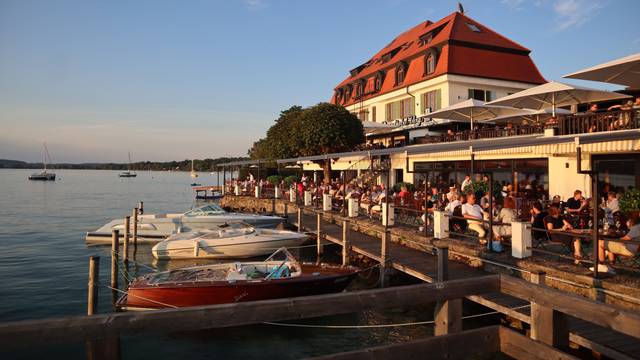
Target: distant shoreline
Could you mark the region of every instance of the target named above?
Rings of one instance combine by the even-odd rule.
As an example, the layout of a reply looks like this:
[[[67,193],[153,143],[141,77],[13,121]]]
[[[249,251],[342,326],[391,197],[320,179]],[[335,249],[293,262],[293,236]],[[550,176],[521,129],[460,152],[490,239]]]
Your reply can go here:
[[[186,160],[162,162],[137,162],[129,164],[125,163],[81,163],[77,164],[71,163],[56,163],[47,165],[48,169],[94,170],[118,170],[145,171],[149,170],[156,171],[191,171],[191,159]],[[214,159],[194,159],[194,170],[200,172],[209,172],[215,169],[218,164],[233,161],[239,161],[248,160],[248,157],[223,157]],[[0,159],[0,169],[43,169],[43,163],[32,163],[16,160]]]

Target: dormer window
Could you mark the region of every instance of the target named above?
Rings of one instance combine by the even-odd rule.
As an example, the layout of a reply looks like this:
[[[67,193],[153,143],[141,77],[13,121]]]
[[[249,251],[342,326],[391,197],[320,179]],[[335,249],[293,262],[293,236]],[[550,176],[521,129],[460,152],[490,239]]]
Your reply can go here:
[[[435,72],[436,68],[437,60],[437,53],[436,49],[432,49],[426,53],[425,58],[425,75],[429,75]]]
[[[339,89],[336,91],[335,98],[335,103],[338,104],[342,103],[343,91],[343,89]]]
[[[472,31],[475,32],[480,33],[482,32],[480,28],[476,25],[472,23],[466,23],[467,27]]]
[[[352,85],[348,85],[345,87],[344,96],[344,103],[347,103],[351,98],[352,93],[353,89],[353,87]]]
[[[381,89],[384,78],[384,74],[385,75],[383,71],[380,71],[376,73],[374,80],[374,91],[379,92]]]
[[[360,80],[356,85],[356,98],[359,98],[364,95],[365,81],[366,80]]]
[[[406,74],[407,68],[407,64],[404,62],[400,62],[396,68],[396,86],[400,85],[404,82]]]
[[[432,32],[430,32],[420,36],[419,42],[419,46],[423,46],[431,42],[433,38],[433,36]]]

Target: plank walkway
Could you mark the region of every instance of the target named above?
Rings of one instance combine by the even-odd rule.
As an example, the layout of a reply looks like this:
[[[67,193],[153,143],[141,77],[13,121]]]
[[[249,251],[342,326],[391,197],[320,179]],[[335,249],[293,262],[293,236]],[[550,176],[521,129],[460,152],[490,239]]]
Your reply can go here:
[[[570,317],[569,324],[571,341],[584,347],[616,359],[635,359],[640,353],[640,342],[634,338],[579,319]],[[388,240],[387,245],[387,266],[429,283],[433,282],[436,277],[437,269],[437,257],[429,252],[412,249]],[[528,324],[530,320],[530,313],[529,302],[501,293],[488,293],[490,294],[467,296],[468,299]],[[365,256],[377,262],[381,261],[381,239],[359,232],[349,230],[348,237],[352,252]],[[449,261],[448,267],[450,280],[481,276],[489,274],[481,270],[472,268],[465,264],[453,261]],[[342,226],[327,222],[324,218],[321,227],[322,236],[326,241],[342,246]],[[311,215],[305,212],[302,218],[303,230],[309,233],[316,234],[316,214]],[[292,214],[289,218],[290,223],[297,226],[297,214]]]

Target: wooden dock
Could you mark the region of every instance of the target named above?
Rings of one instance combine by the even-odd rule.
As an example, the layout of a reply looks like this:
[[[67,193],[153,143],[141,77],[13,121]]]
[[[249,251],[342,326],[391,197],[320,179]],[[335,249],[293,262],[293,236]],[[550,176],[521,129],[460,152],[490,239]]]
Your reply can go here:
[[[352,252],[362,255],[376,262],[380,262],[386,259],[386,266],[426,282],[431,283],[437,280],[437,256],[427,251],[422,251],[406,247],[387,240],[384,246],[387,254],[382,254],[383,240],[360,232],[347,230],[347,245]],[[637,358],[640,353],[640,340],[576,318],[569,317],[568,321],[570,341],[586,348],[616,359],[630,359]],[[499,312],[527,324],[531,323],[531,311],[528,301],[499,292],[493,292],[480,295],[468,295],[467,299]],[[324,241],[338,245],[343,246],[345,239],[343,226],[332,223],[321,217],[321,237]],[[448,269],[450,279],[466,279],[485,276],[489,273],[458,262],[449,262]],[[302,228],[317,237],[318,217],[323,212],[310,209],[306,209],[302,215]],[[298,227],[298,215],[294,214],[288,218],[294,225]]]

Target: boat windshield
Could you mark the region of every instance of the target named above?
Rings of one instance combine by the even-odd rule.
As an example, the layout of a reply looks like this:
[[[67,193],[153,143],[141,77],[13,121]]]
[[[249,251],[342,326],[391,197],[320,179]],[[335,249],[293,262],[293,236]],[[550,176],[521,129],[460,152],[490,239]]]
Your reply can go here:
[[[218,215],[226,213],[226,211],[216,204],[209,204],[189,211],[184,214],[184,216],[190,217],[203,216],[207,216]]]

